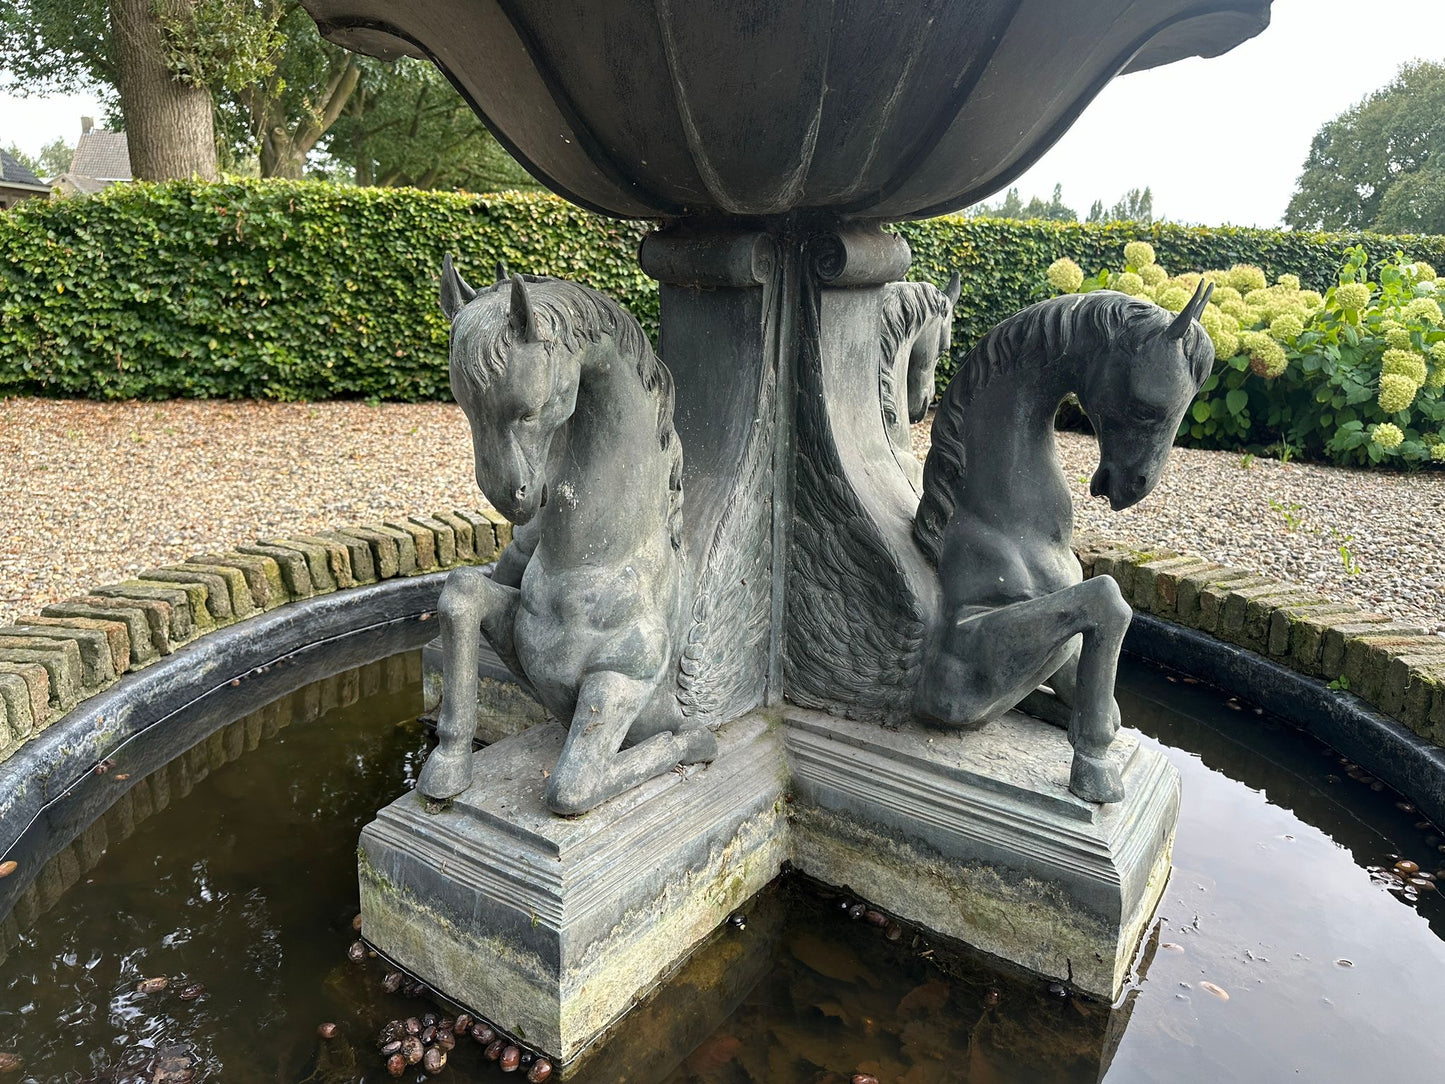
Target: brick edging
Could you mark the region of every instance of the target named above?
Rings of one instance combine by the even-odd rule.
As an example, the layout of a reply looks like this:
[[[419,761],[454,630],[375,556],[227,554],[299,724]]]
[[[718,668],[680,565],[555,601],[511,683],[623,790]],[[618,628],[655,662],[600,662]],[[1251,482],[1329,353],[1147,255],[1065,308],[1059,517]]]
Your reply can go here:
[[[443,510],[308,534],[274,537],[194,555],[181,562],[145,571],[132,579],[96,587],[86,594],[43,607],[40,614],[0,628],[0,763],[85,701],[186,644],[220,629],[243,623],[292,602],[388,580],[494,561],[511,540],[512,525],[493,510]]]
[[[1191,628],[1255,653],[1293,671],[1352,694],[1436,746],[1445,747],[1445,640],[1424,629],[1315,594],[1307,587],[1275,580],[1246,569],[1172,552],[1153,552],[1129,548],[1095,535],[1075,535],[1074,548],[1086,578],[1106,573],[1116,580],[1124,597],[1136,610]]]

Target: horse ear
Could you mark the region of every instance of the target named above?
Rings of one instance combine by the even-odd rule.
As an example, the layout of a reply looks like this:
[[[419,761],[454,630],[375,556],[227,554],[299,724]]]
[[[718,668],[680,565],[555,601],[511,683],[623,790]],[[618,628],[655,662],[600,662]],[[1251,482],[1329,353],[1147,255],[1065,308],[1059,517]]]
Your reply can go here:
[[[1194,320],[1203,312],[1214,290],[1214,283],[1201,280],[1195,294],[1191,300],[1178,315],[1165,333],[1166,338],[1175,340],[1182,339]]]
[[[535,315],[522,275],[512,275],[511,303],[509,321],[514,330],[520,333],[521,341],[528,342],[540,341],[540,336]]]
[[[958,271],[954,271],[944,292],[948,300],[951,307],[955,305],[961,293],[961,277]]]
[[[510,275],[505,261],[499,260],[495,266],[495,282],[499,283],[510,280]]]
[[[448,252],[444,257],[440,286],[440,305],[449,321],[453,321],[460,310],[476,296],[476,291],[466,283],[455,269],[451,256]]]

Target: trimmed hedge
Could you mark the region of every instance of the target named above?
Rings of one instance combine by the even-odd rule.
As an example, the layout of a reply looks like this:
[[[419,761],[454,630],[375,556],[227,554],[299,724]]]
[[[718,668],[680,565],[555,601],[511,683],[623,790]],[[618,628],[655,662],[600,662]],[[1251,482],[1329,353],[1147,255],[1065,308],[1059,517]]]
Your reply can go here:
[[[514,269],[576,278],[615,296],[656,334],[657,288],[639,269],[634,255],[648,224],[605,220],[548,195],[513,193],[483,196],[279,181],[118,185],[93,198],[26,202],[0,216],[0,394],[39,394],[110,398],[366,398],[408,400],[447,398],[446,325],[436,302],[436,277],[443,252],[459,253],[462,272],[475,282],[488,281],[498,259]],[[964,283],[956,314],[954,359],[939,366],[940,388],[975,338],[1019,307],[1043,296],[1044,269],[1066,255],[1090,273],[1113,264],[1126,240],[1147,239],[1172,272],[1255,263],[1271,276],[1292,271],[1317,290],[1329,285],[1349,246],[1362,243],[1375,259],[1400,250],[1445,268],[1445,237],[1406,238],[1118,223],[1099,226],[949,217],[895,226],[914,249],[913,278],[944,283],[956,268]]]
[[[646,225],[606,220],[549,196],[519,193],[482,197],[398,189],[335,186],[311,182],[118,184],[95,198],[27,202],[0,216],[0,392],[103,398],[267,398],[298,400],[351,397],[404,400],[450,399],[446,367],[447,325],[437,301],[437,277],[443,253],[460,254],[462,272],[476,284],[490,283],[497,260],[517,270],[579,278],[624,300],[651,331],[656,328],[657,292],[634,258]]]

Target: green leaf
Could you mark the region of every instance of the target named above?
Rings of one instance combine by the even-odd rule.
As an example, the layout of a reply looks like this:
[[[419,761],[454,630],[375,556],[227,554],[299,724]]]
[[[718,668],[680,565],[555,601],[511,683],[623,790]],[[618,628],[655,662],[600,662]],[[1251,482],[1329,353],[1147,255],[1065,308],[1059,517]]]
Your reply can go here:
[[[1237,388],[1228,392],[1226,396],[1226,402],[1228,410],[1232,414],[1237,415],[1244,409],[1248,402],[1248,394],[1242,389]]]

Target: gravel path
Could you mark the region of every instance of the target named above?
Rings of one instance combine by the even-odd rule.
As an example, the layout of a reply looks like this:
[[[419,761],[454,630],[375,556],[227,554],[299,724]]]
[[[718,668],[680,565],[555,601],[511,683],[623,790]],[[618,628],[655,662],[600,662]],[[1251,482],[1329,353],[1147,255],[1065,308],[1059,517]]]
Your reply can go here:
[[[359,403],[101,403],[23,399],[0,400],[0,624],[86,588],[258,535],[296,533],[438,508],[475,506],[482,501],[473,481],[465,420],[453,404],[367,406]],[[1141,505],[1117,514],[1087,495],[1087,479],[1096,465],[1091,436],[1059,434],[1061,458],[1075,496],[1077,526],[1143,549],[1175,549],[1258,570],[1445,633],[1445,472],[1375,473],[1257,459],[1248,464],[1238,454],[1176,449],[1162,483]],[[929,421],[915,428],[916,447],[925,451]],[[1351,575],[1339,550],[1343,543],[1358,572]]]

